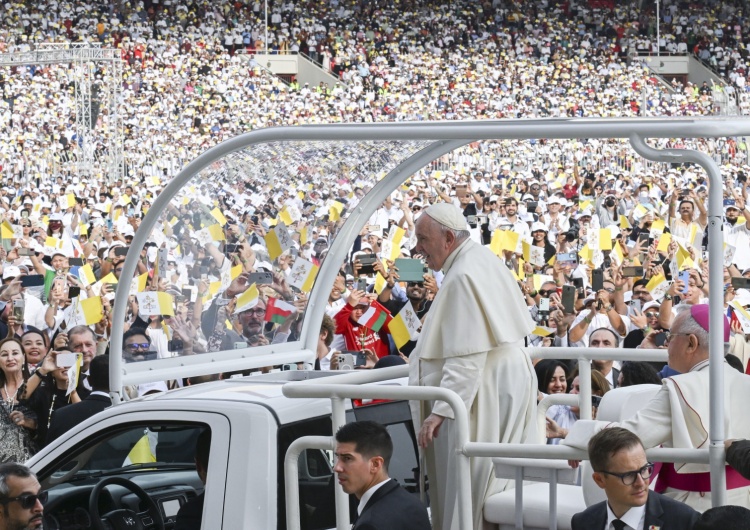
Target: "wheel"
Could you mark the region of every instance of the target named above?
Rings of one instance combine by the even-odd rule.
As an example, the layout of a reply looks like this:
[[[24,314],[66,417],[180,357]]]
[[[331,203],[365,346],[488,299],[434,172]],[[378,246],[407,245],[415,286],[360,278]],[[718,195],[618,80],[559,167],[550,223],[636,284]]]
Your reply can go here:
[[[156,502],[140,487],[131,481],[121,477],[109,477],[99,482],[91,492],[89,500],[89,511],[92,521],[93,529],[98,530],[144,530],[149,527],[159,530],[164,530],[165,526],[163,516]],[[98,505],[102,491],[109,485],[117,485],[123,487],[138,497],[147,507],[145,511],[138,512],[128,509],[119,509],[100,515]]]

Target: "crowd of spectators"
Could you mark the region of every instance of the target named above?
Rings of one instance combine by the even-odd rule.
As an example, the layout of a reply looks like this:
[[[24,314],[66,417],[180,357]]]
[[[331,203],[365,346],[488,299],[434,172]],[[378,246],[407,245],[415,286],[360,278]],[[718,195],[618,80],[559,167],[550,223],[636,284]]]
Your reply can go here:
[[[114,290],[120,285],[131,292],[123,341],[126,362],[280,343],[298,338],[312,281],[343,221],[381,176],[357,165],[357,152],[336,152],[339,162],[318,173],[301,162],[283,175],[266,166],[241,168],[248,174],[218,171],[184,189],[151,233],[134,278],[121,278],[123,263],[140,222],[179,164],[166,171],[159,164],[168,159],[187,161],[219,141],[257,127],[306,123],[555,116],[631,116],[640,113],[642,87],[653,86],[648,112],[660,115],[700,115],[712,112],[709,92],[661,93],[641,64],[628,60],[619,21],[571,4],[567,9],[542,1],[530,6],[473,3],[464,10],[419,1],[396,7],[382,3],[272,4],[271,46],[314,54],[343,80],[335,87],[288,86],[263,70],[237,48],[263,48],[257,3],[162,2],[134,6],[100,2],[86,3],[7,4],[0,52],[50,40],[94,38],[121,46],[125,59],[126,152],[148,159],[124,179],[108,183],[104,175],[72,176],[60,168],[80,147],[70,130],[69,66],[7,69],[2,75],[0,166],[6,179],[0,193],[3,218],[0,336],[18,337],[26,362],[0,365],[12,394],[2,398],[24,408],[22,420],[8,415],[9,427],[37,433],[24,452],[44,444],[44,426],[53,410],[92,391],[86,375],[91,360],[109,349]],[[429,271],[420,279],[402,282],[394,260],[415,257],[414,221],[429,204],[442,201],[462,207],[474,239],[490,246],[515,274],[537,328],[527,342],[543,346],[663,347],[676,303],[694,304],[707,299],[706,214],[707,180],[702,170],[689,166],[646,165],[622,142],[591,140],[571,142],[479,142],[450,154],[417,173],[376,211],[356,240],[331,291],[320,336],[317,367],[334,370],[345,360],[335,352],[366,352],[355,360],[366,367],[407,361],[423,319],[442,283],[440,271]],[[750,353],[747,280],[750,276],[750,212],[747,207],[747,148],[740,138],[690,141],[664,140],[658,146],[697,147],[721,162],[725,181],[725,304],[733,316],[731,349],[745,370]],[[596,366],[601,394],[619,381],[641,381],[653,376],[646,367],[603,362]],[[540,393],[567,391],[574,367],[562,363],[540,381]],[[417,325],[404,336],[388,325],[403,312],[416,315]],[[128,389],[130,398],[187,382],[167,381]],[[563,433],[575,411],[557,410],[551,434]],[[68,351],[82,354],[71,370],[57,370],[57,356]],[[649,31],[631,20],[622,27],[635,27],[640,40]],[[106,135],[105,115],[99,132]]]
[[[53,0],[39,3],[9,3],[3,11],[0,52],[27,51],[43,43],[87,41],[120,48],[125,62],[121,109],[125,138],[123,148],[132,178],[167,171],[169,176],[204,150],[225,139],[258,127],[310,123],[564,116],[704,115],[713,112],[712,95],[691,86],[672,92],[657,82],[642,64],[629,58],[633,47],[653,37],[653,19],[635,2],[625,2],[613,11],[589,9],[586,3],[523,2],[454,3],[412,2],[397,5],[385,2],[269,3],[268,50],[302,52],[318,60],[342,80],[337,86],[317,87],[285,83],[254,62],[252,52],[264,49],[265,27],[261,2],[60,2]],[[109,113],[101,112],[86,148],[74,129],[74,64],[5,68],[0,71],[0,128],[6,140],[0,148],[2,173],[38,180],[69,172],[71,163],[81,158],[81,149],[92,149],[97,158],[106,158],[112,134]],[[682,16],[686,6],[665,2],[665,11],[673,14],[674,32],[690,41],[705,41],[713,20],[731,23],[731,3],[709,3]],[[112,73],[104,63],[95,72],[96,83],[106,88]],[[106,179],[106,165],[100,164],[93,172],[93,178]],[[741,68],[733,73],[744,77],[747,72]],[[647,109],[641,109],[647,91]]]

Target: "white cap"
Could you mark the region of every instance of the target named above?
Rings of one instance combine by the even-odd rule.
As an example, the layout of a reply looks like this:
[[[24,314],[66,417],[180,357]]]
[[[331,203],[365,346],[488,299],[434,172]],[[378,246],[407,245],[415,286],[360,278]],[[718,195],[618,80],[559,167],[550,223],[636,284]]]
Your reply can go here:
[[[533,233],[539,231],[541,231],[548,232],[549,230],[545,224],[537,221],[538,222],[534,222],[531,226],[530,232]]]
[[[468,230],[466,219],[461,211],[457,207],[447,203],[436,203],[423,210],[427,215],[440,224],[454,230]]]

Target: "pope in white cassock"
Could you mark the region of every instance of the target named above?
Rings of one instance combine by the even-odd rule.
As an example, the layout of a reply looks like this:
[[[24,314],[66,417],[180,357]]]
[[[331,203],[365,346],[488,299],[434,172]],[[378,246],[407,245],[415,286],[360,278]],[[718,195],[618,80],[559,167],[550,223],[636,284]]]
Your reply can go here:
[[[410,357],[410,385],[447,387],[457,393],[465,403],[469,416],[470,440],[478,442],[522,443],[535,440],[536,376],[522,340],[535,328],[516,282],[503,262],[488,249],[470,240],[466,221],[459,209],[447,203],[439,203],[428,207],[416,222],[417,252],[423,256],[431,270],[443,270],[445,277],[427,316],[416,348]],[[459,530],[456,497],[455,450],[452,446],[453,412],[445,402],[412,402],[419,445],[424,448],[430,485],[430,497],[433,528],[443,530]],[[481,530],[485,498],[504,489],[508,482],[495,478],[491,459],[473,458],[471,464],[471,486],[474,529]]]

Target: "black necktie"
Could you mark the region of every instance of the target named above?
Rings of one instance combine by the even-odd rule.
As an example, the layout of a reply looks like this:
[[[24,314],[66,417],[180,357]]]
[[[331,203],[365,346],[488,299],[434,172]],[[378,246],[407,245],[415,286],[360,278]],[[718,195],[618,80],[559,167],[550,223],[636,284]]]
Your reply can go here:
[[[616,519],[612,521],[612,526],[613,526],[615,530],[624,530],[627,525],[626,524],[626,523],[618,519]]]

